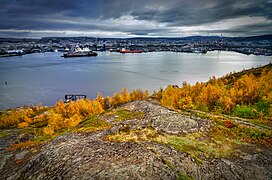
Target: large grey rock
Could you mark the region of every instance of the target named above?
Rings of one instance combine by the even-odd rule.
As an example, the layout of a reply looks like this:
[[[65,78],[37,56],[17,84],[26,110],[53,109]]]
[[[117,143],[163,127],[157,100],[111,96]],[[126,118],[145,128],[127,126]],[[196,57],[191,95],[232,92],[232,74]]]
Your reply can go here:
[[[167,133],[174,134],[193,132],[204,131],[210,127],[210,121],[208,120],[181,114],[163,107],[162,106],[145,101],[134,101],[123,106],[123,108],[125,108],[131,111],[138,111],[145,112],[146,114],[145,120],[147,120],[146,124],[151,123],[151,126],[156,129]]]
[[[94,138],[90,135],[78,134],[71,134],[57,138],[54,140],[44,148],[44,150],[35,158],[25,166],[25,169],[15,176],[27,179],[105,179],[109,178],[114,179],[176,179],[177,177],[176,173],[172,170],[155,155],[152,152],[140,145],[132,142],[128,143],[115,143],[107,142]]]

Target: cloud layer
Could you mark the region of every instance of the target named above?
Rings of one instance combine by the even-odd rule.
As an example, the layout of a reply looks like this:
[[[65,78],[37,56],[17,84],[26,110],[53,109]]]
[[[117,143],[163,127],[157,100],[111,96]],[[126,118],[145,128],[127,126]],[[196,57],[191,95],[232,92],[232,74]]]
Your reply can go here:
[[[175,36],[179,37],[193,35],[218,35],[222,33],[226,36],[246,36],[267,34],[271,34],[272,24],[272,0],[189,0],[136,0],[76,0],[53,0],[0,0],[1,7],[0,12],[0,37],[31,37],[54,36],[89,36],[112,37],[156,36]]]

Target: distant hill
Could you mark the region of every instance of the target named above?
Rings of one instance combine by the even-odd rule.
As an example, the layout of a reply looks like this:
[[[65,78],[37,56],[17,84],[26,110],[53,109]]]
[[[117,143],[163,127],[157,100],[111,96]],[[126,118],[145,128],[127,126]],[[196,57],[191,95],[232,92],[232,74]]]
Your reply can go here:
[[[82,41],[91,40],[119,40],[117,39],[124,40],[143,40],[150,41],[159,40],[157,41],[163,40],[170,41],[189,40],[193,41],[200,40],[213,40],[221,38],[230,40],[241,41],[258,41],[267,40],[271,41],[272,39],[272,34],[268,34],[270,35],[253,36],[245,37],[232,37],[222,36],[224,37],[218,36],[197,36],[177,37],[144,37],[124,38],[108,38],[80,36],[81,37],[44,37],[40,39],[24,38],[0,38],[0,42],[30,42],[42,40],[42,41],[55,40],[79,40],[77,41],[84,40]]]
[[[40,40],[38,39],[36,39],[32,38],[34,39],[30,38],[1,38],[0,36],[0,43],[3,42],[36,42]]]

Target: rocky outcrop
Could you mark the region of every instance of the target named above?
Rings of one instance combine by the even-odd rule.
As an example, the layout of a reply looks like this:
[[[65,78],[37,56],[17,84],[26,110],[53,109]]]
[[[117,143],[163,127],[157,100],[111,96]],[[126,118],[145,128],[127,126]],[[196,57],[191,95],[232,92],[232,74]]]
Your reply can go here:
[[[172,111],[166,108],[144,101],[134,101],[123,106],[123,108],[127,109],[131,111],[140,111],[145,113],[146,114],[145,118],[151,125],[154,129],[162,131],[171,134],[178,134],[190,132],[206,131],[204,130],[210,127],[210,121],[196,117],[189,116],[183,115],[174,111]]]
[[[182,178],[207,179],[272,179],[272,153],[271,149],[263,149],[259,152],[251,151],[245,151],[243,155],[232,159],[203,159],[201,163],[197,162],[195,158],[186,153],[169,146],[154,142],[144,141],[139,143],[133,142],[109,142],[104,140],[107,135],[118,132],[125,126],[131,129],[142,129],[148,127],[152,127],[157,130],[169,134],[182,134],[192,132],[207,131],[211,125],[210,120],[194,117],[186,116],[146,101],[136,101],[123,105],[121,108],[131,111],[137,111],[144,112],[144,116],[140,119],[134,118],[116,121],[114,116],[108,117],[104,115],[99,117],[114,125],[111,129],[89,133],[91,132],[70,133],[58,137],[42,147],[42,149],[38,154],[34,154],[31,159],[13,169],[6,163],[8,162],[21,160],[29,156],[30,151],[26,150],[17,151],[15,154],[6,154],[7,156],[2,156],[0,165],[2,169],[2,179],[177,179]],[[7,141],[8,136],[6,139],[0,137],[0,143],[3,144],[3,140]],[[5,157],[5,163],[2,163],[3,157]]]
[[[92,134],[71,134],[57,138],[48,145],[43,149],[45,150],[30,162],[20,174],[22,176],[27,179],[55,179],[53,178],[62,179],[108,179],[106,178],[119,179],[176,179],[178,175],[165,164],[155,155],[143,146],[134,142],[124,143],[116,143],[106,142],[100,139],[98,135],[92,136]]]

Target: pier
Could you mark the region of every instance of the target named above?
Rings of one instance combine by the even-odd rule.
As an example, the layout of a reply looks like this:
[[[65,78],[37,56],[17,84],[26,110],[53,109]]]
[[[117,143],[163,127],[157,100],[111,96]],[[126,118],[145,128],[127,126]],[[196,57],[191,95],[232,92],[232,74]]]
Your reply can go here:
[[[65,100],[66,102],[75,101],[79,99],[86,99],[87,97],[87,95],[81,95],[71,94],[67,94],[69,95],[65,95]]]

